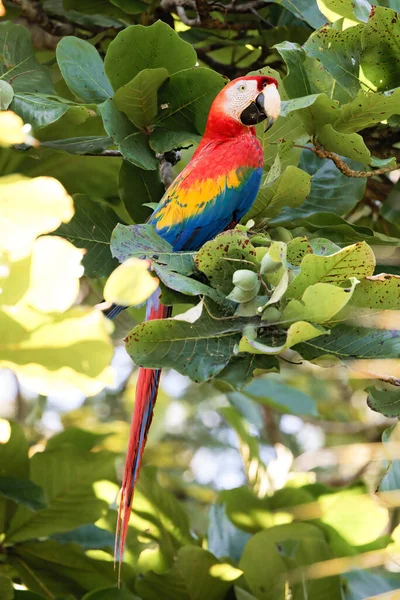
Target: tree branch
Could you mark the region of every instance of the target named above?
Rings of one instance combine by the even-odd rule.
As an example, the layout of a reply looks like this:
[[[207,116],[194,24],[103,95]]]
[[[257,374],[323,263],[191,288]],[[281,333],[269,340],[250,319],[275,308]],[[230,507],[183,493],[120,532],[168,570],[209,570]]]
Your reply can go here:
[[[314,147],[310,146],[305,146],[294,144],[294,146],[312,151],[314,153],[319,157],[323,159],[329,159],[333,161],[336,166],[345,176],[355,178],[367,178],[388,173],[400,168],[399,164],[389,167],[384,167],[368,171],[358,171],[350,168],[336,153],[329,151],[324,148],[315,140],[313,140]]]

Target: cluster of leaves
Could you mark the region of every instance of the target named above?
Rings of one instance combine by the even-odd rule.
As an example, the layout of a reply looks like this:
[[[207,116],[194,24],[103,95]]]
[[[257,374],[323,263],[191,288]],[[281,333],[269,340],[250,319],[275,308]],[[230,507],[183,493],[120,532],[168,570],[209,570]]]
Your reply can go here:
[[[394,552],[399,542],[399,533],[378,537],[388,521],[388,511],[380,507],[366,494],[362,484],[340,492],[323,484],[309,484],[301,473],[284,487],[266,496],[253,484],[221,492],[210,511],[208,532],[195,534],[183,507],[157,480],[154,469],[144,469],[137,488],[127,541],[130,566],[124,563],[122,571],[122,588],[117,590],[112,558],[116,508],[110,506],[118,488],[115,481],[114,453],[104,448],[106,435],[74,428],[54,436],[45,446],[28,458],[28,443],[20,426],[1,419],[0,524],[1,537],[0,574],[0,590],[4,600],[39,600],[45,598],[83,598],[87,600],[117,599],[126,600],[157,600],[161,597],[173,600],[222,600],[230,596],[242,600],[282,598],[291,591],[294,597],[306,593],[309,598],[352,599],[363,598],[363,589],[369,592],[396,589],[399,585],[399,577],[377,569],[373,572],[353,571],[343,576],[319,574],[317,579],[304,579],[305,570],[315,563],[336,558],[350,565],[352,558],[361,552],[389,548]],[[271,479],[272,469],[262,464],[254,438],[250,437],[245,419],[236,417],[232,408],[226,408],[224,416],[241,434],[243,443],[252,438],[252,461],[258,456],[258,483]],[[11,582],[16,579],[22,581],[31,591],[15,590]],[[288,580],[289,571],[295,576]]]

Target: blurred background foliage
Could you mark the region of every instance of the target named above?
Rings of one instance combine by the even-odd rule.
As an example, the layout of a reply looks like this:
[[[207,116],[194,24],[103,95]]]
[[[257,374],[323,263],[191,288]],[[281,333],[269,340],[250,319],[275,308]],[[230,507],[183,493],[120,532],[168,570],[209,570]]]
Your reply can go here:
[[[399,391],[399,200],[400,28],[398,0],[382,0],[373,8],[367,0],[289,0],[234,2],[115,0],[0,0],[0,330],[0,541],[0,600],[80,599],[91,600],[361,600],[372,597],[393,598],[399,587],[400,520]],[[135,498],[119,588],[112,561],[118,496],[137,374],[121,340],[144,316],[141,308],[122,313],[113,328],[96,308],[109,275],[106,299],[125,292],[126,276],[135,277],[134,292],[151,293],[144,269],[114,271],[122,252],[115,229],[113,258],[109,246],[114,227],[142,223],[163,194],[164,185],[185,166],[202,134],[210,103],[227,79],[258,71],[277,77],[284,102],[282,116],[267,136],[258,131],[265,150],[265,175],[262,188],[250,215],[254,228],[238,230],[236,239],[250,235],[257,259],[251,267],[276,294],[276,311],[264,317],[281,327],[273,340],[263,338],[262,327],[246,328],[261,300],[259,286],[239,302],[240,332],[215,373],[199,343],[206,366],[201,377],[178,360],[179,351],[164,360],[181,372],[165,370]],[[234,269],[219,272],[215,265],[202,264],[211,286],[192,278],[191,257],[180,257],[179,264],[155,265],[164,293],[178,314],[206,293],[217,313],[232,293]],[[329,257],[339,252],[352,256],[339,279],[336,271],[322,297],[304,295],[316,282],[307,278],[302,259],[324,265],[324,276],[332,275]],[[291,350],[288,325],[300,317],[313,334]],[[341,155],[339,166],[305,147]],[[153,347],[128,348],[143,363]],[[144,256],[135,228],[131,255]],[[321,322],[332,336],[321,336]]]

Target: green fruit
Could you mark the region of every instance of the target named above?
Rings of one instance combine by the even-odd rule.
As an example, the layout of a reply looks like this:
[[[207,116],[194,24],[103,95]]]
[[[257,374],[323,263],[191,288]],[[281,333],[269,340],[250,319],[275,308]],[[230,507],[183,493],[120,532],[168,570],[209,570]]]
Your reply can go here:
[[[243,270],[238,270],[234,273],[232,281],[233,281],[233,284],[243,290],[248,291],[253,290],[259,282],[258,278],[258,274],[250,270],[242,269]]]
[[[276,308],[277,307],[270,306],[265,309],[262,315],[262,320],[265,321],[274,322],[278,322],[281,318],[281,311]]]
[[[3,80],[0,80],[0,110],[7,110],[10,105],[12,101],[14,96],[14,92],[12,86],[7,82]]]
[[[271,235],[274,240],[282,241],[283,242],[288,243],[293,240],[293,236],[290,231],[285,228],[281,227],[276,227],[271,231]]]
[[[238,303],[243,303],[248,302],[254,298],[258,293],[260,288],[261,282],[257,281],[256,285],[253,289],[249,290],[244,290],[236,286],[234,288],[231,293],[227,297],[228,299]]]

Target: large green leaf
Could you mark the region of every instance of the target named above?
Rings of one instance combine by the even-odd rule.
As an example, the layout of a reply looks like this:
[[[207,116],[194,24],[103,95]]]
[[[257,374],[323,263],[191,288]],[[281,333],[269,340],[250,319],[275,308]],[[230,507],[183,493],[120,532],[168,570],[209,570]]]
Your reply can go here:
[[[78,247],[86,250],[82,263],[85,269],[85,274],[90,277],[101,277],[109,275],[118,265],[118,261],[112,257],[110,247],[110,240],[113,229],[117,224],[119,219],[113,210],[102,204],[92,201],[86,195],[76,194],[74,198],[75,213],[73,218],[68,223],[64,224],[55,231],[55,235],[60,235],[68,240]]]
[[[165,574],[161,575],[150,572],[143,577],[137,584],[138,591],[145,600],[157,600],[161,597],[167,600],[223,600],[226,596],[228,590],[234,581],[240,577],[241,571],[235,568],[228,563],[222,563],[210,553],[200,547],[184,547],[179,550],[176,561],[172,569]]]
[[[172,367],[181,373],[187,375],[195,381],[205,381],[216,375],[225,367],[232,355],[234,347],[239,342],[244,324],[243,319],[213,319],[203,307],[201,317],[192,323],[178,318],[146,322],[135,327],[126,339],[126,348],[135,363],[141,366],[153,368]]]
[[[334,124],[335,129],[341,132],[350,133],[361,130],[369,126],[375,125],[391,116],[400,112],[399,106],[400,100],[400,88],[389,95],[385,95],[378,93],[366,93],[361,89],[354,100],[342,106],[340,111],[340,115]]]
[[[11,500],[12,500],[18,504],[22,504],[32,510],[38,510],[46,507],[46,504],[42,489],[31,481],[26,479],[21,479],[13,477],[0,477],[0,495]]]
[[[25,437],[22,427],[17,423],[0,420],[0,427],[2,434],[2,443],[0,443],[0,478],[7,478],[14,477],[25,481],[29,484],[28,478],[29,474],[28,443]],[[9,521],[17,508],[14,503],[4,498],[0,500],[0,532],[4,532],[7,528]]]
[[[397,13],[393,10],[377,6],[371,12],[370,18],[362,34],[362,45],[363,49],[361,57],[361,65],[364,75],[368,81],[376,89],[384,91],[400,86],[400,75],[397,66],[400,59],[400,47],[399,43],[400,29],[400,23]]]
[[[46,594],[46,598],[67,597],[71,595],[81,598],[85,593],[94,589],[115,586],[115,573],[112,562],[105,560],[96,560],[86,555],[84,551],[77,544],[61,545],[53,540],[37,542],[30,542],[17,545],[11,561],[19,576],[27,587],[34,592]],[[126,564],[121,574],[123,579],[129,574]]]
[[[47,314],[19,305],[17,309],[3,309],[0,313],[0,325],[4,333],[0,345],[0,360],[2,365],[13,370],[28,380],[32,389],[44,394],[59,388],[59,385],[79,387],[85,394],[92,395],[97,393],[111,382],[109,367],[113,352],[109,336],[110,326],[105,317],[98,311],[82,307],[74,307],[63,313],[52,313],[51,317]]]
[[[223,77],[215,72],[205,68],[183,70],[173,75],[160,87],[158,99],[161,108],[156,119],[154,132],[150,136],[151,147],[158,152],[165,152],[170,150],[175,146],[187,140],[195,139],[204,132],[207,116],[212,102],[217,94],[226,85]]]
[[[105,69],[115,91],[130,81],[144,69],[165,68],[171,75],[177,72],[194,66],[196,62],[196,54],[191,45],[181,40],[176,32],[164,22],[158,21],[150,26],[135,25],[125,29],[116,36],[109,46],[105,60]]]
[[[286,210],[286,206],[295,209],[303,204],[306,200],[310,192],[311,186],[311,176],[295,166],[288,166],[278,180],[271,185],[266,184],[262,184],[256,199],[246,218],[259,218],[264,217],[272,219],[281,213],[282,209]]]
[[[342,215],[352,209],[363,197],[367,179],[347,177],[340,172],[331,160],[322,160],[310,151],[304,150],[298,167],[312,175],[310,192],[305,202],[296,208],[286,207],[272,219],[272,224],[279,224],[294,223],[297,219],[325,211]],[[359,169],[359,164],[348,159],[344,161],[352,168]]]
[[[39,63],[33,53],[30,34],[27,28],[9,21],[0,23],[0,78],[12,84],[13,92],[54,93],[54,90],[49,72],[46,67]]]
[[[153,226],[146,224],[142,225],[126,226],[118,224],[113,231],[111,239],[111,247],[112,255],[118,259],[121,263],[131,257],[146,258],[154,261],[184,275],[188,275],[192,273],[194,269],[193,259],[194,257],[194,252],[173,252],[172,246],[157,234]]]
[[[143,204],[152,203],[158,203],[162,197],[165,190],[157,170],[144,170],[127,161],[123,161],[118,176],[118,188],[120,197],[128,213],[135,223],[140,223],[145,222],[151,213],[151,209]]]
[[[35,128],[43,127],[58,120],[67,112],[71,110],[74,117],[78,120],[81,118],[83,122],[87,118],[89,113],[85,107],[81,106],[71,106],[71,104],[63,101],[54,96],[49,96],[42,94],[26,93],[18,92],[14,97],[11,107],[25,122],[30,124]]]
[[[348,304],[337,316],[338,320],[351,317],[358,319],[366,315],[367,316],[373,313],[375,316],[377,310],[394,310],[398,309],[400,293],[400,276],[385,274],[381,274],[362,279],[357,286]]]
[[[19,542],[71,530],[83,524],[94,522],[101,516],[105,514],[107,507],[106,503],[95,496],[92,485],[96,480],[113,476],[113,457],[109,452],[89,453],[81,452],[70,445],[53,450],[35,454],[31,460],[31,480],[43,488],[47,503],[47,507],[34,512],[21,505],[13,518],[7,533],[7,541],[12,542]]]
[[[368,0],[317,0],[320,11],[332,22],[344,17],[353,21],[356,19],[363,22],[367,22],[369,14],[371,10],[371,6]]]
[[[325,20],[324,17],[319,10],[316,0],[273,0],[273,2],[282,6],[289,11],[293,13],[295,17],[305,21],[314,28],[317,28],[324,24]]]
[[[278,380],[266,377],[254,379],[249,385],[242,389],[242,393],[247,395],[254,399],[258,402],[272,407],[282,412],[286,412],[292,414],[318,415],[314,399],[300,390],[282,383]]]
[[[308,286],[318,283],[325,283],[340,284],[345,282],[352,277],[360,278],[372,275],[375,265],[375,258],[371,249],[364,241],[347,247],[334,254],[327,256],[320,256],[312,254],[307,254],[302,261],[299,274],[295,277],[289,285],[285,294],[285,298],[300,298]]]
[[[130,120],[139,128],[145,128],[153,123],[158,112],[157,97],[157,92],[159,88],[168,77],[168,71],[164,68],[158,68],[156,69],[144,69],[125,85],[118,89],[114,97],[114,101],[119,110],[125,113]]]
[[[337,84],[350,100],[356,96],[360,88],[359,72],[360,62],[360,56],[362,51],[361,44],[361,37],[364,30],[364,25],[359,25],[348,28],[343,31],[337,30],[326,25],[312,34],[304,46],[304,48],[308,56],[319,59],[324,67],[334,78]]]
[[[113,90],[104,70],[103,62],[96,48],[86,41],[73,36],[66,36],[58,43],[56,51],[57,61],[65,81],[72,92],[79,98],[85,102],[90,103],[100,103],[113,96]]]
[[[260,600],[272,600],[285,597],[285,581],[289,570],[332,558],[332,553],[326,541],[322,531],[313,525],[306,523],[292,523],[274,527],[260,532],[253,536],[246,546],[238,567],[244,571],[244,577],[252,593]],[[318,600],[338,600],[342,599],[340,580],[338,576],[321,579],[309,579],[304,575],[295,583],[289,583],[289,587],[294,598],[304,598],[304,594],[309,598],[318,598]]]
[[[314,339],[298,345],[295,348],[305,359],[312,360],[318,357],[327,355],[345,359],[379,359],[392,358],[397,359],[400,354],[400,330],[378,329],[363,327],[354,327],[344,324],[340,324],[332,328],[329,336],[323,336],[318,339]]]

